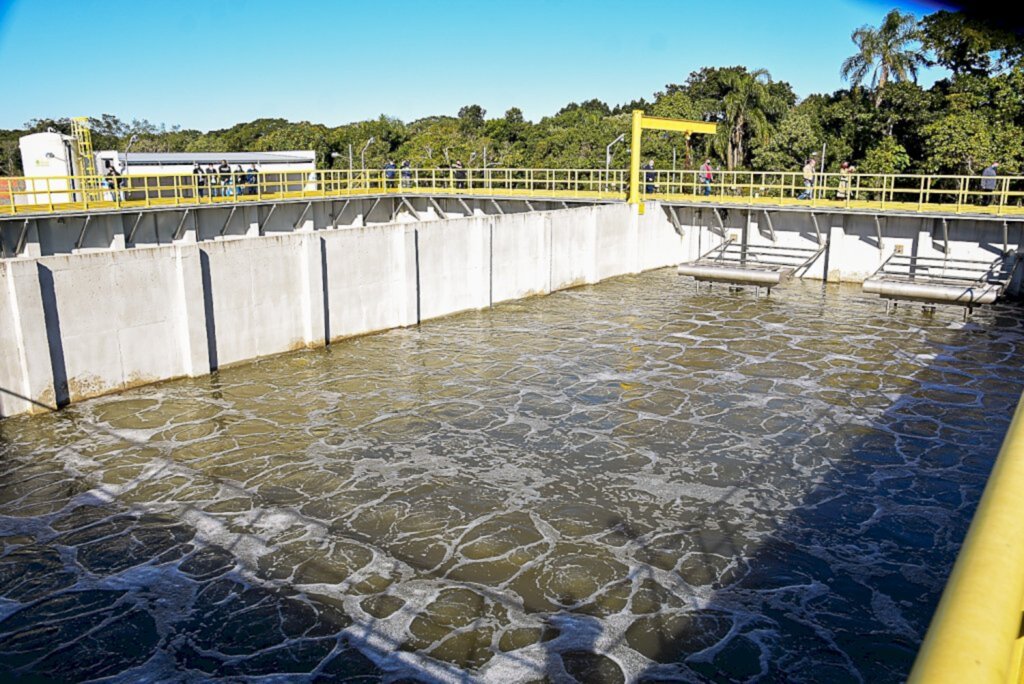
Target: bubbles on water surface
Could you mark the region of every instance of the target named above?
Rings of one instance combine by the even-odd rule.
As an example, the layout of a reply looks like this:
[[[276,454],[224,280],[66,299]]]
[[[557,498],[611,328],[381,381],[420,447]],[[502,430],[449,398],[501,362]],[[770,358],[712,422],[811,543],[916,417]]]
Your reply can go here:
[[[221,371],[208,378],[168,383],[77,404],[57,414],[0,422],[0,670],[16,677],[126,681],[238,681],[270,676],[289,681],[834,681],[898,681],[905,677],[1024,383],[1020,317],[1004,305],[961,325],[954,309],[923,317],[906,307],[893,316],[854,289],[795,284],[764,299],[722,289],[697,291],[670,272],[657,272],[494,308]]]

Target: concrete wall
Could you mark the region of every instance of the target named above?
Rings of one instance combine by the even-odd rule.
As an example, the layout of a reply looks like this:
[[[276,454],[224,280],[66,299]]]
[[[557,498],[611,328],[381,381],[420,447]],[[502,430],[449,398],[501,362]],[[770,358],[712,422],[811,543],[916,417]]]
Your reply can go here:
[[[208,208],[184,217],[179,210],[144,216],[136,228],[137,214],[97,216],[76,253],[0,259],[0,416],[59,407],[69,402],[157,380],[204,374],[215,368],[351,336],[407,325],[457,312],[694,259],[731,236],[747,244],[814,247],[820,243],[808,212],[773,212],[774,239],[762,214],[736,209],[716,215],[707,208],[675,208],[649,202],[643,215],[626,204],[585,206],[514,213],[486,201],[438,200],[439,209],[421,198],[412,211],[391,197],[381,201],[298,203],[271,207]],[[942,221],[912,217],[883,218],[881,246],[872,216],[818,214],[819,239],[828,247],[805,277],[857,281],[869,275],[895,250],[926,256],[942,256]],[[952,257],[993,260],[1002,249],[1002,225],[965,218],[947,226]],[[82,226],[52,221],[37,236],[74,242]],[[1024,230],[1014,224],[1008,231],[1009,248],[1023,249]],[[151,239],[161,244],[125,249],[125,239],[134,227],[137,241]],[[393,219],[390,224],[364,225],[368,218]]]
[[[166,245],[0,260],[0,416],[57,408],[70,402],[158,380],[204,374],[219,367],[346,337],[407,325],[464,310],[486,308],[493,303],[548,292],[617,275],[675,264],[683,252],[682,239],[666,219],[651,215],[641,219],[625,205],[590,206],[541,212],[487,215],[471,204],[466,217],[415,223],[396,215],[395,224],[310,230],[337,215],[341,207],[322,209],[300,222],[301,206],[275,212],[290,230],[254,236],[252,208],[237,210],[223,237],[196,241],[196,234]],[[230,211],[217,207],[218,216],[203,231],[211,224],[225,225]],[[153,225],[180,221],[180,211],[177,218],[156,218]],[[111,233],[97,229],[98,240]]]
[[[832,282],[861,282],[876,271],[884,261],[897,252],[907,255],[942,258],[946,234],[949,242],[949,256],[953,258],[992,261],[999,257],[1003,249],[1003,227],[1002,223],[966,217],[949,220],[944,233],[941,219],[894,215],[880,218],[877,227],[873,216],[835,213],[817,213],[817,233],[811,213],[804,211],[772,211],[771,225],[774,229],[774,240],[765,213],[735,209],[720,213],[722,226],[710,208],[676,207],[675,214],[678,218],[681,241],[675,245],[667,244],[660,248],[682,250],[680,261],[694,260],[729,237],[752,246],[778,246],[816,249],[819,244],[827,244],[827,248],[802,277],[810,279],[826,279]],[[641,233],[649,220],[657,223],[653,235],[639,235],[637,243],[644,249],[650,249],[668,233],[660,226],[661,220],[669,220],[669,208],[652,203],[639,223]],[[1024,250],[1024,223],[1010,221],[1006,231],[1008,250]],[[649,268],[648,262],[641,261],[642,268]]]
[[[168,247],[128,252],[102,252],[0,262],[0,286],[6,295],[0,306],[0,410],[4,416],[34,407],[56,407],[91,396],[177,376],[209,372],[199,252]]]
[[[411,194],[403,199],[396,195],[342,199],[291,200],[278,203],[251,201],[235,204],[228,202],[188,207],[188,211],[157,206],[120,212],[96,213],[89,216],[72,214],[17,217],[0,215],[0,257],[13,256],[35,257],[91,251],[167,245],[177,241],[193,242],[265,234],[408,222],[418,223],[472,216],[498,216],[556,210],[563,206],[559,201],[433,197]],[[22,246],[18,247],[23,228],[25,236]]]

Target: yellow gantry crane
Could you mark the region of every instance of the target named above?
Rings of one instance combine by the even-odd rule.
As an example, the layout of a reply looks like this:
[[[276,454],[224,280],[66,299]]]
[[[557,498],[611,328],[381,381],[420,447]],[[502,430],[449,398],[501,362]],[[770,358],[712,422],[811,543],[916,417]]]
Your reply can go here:
[[[632,116],[629,204],[640,204],[640,196],[641,138],[643,129],[679,132],[684,133],[688,139],[693,134],[716,134],[718,124],[700,121],[646,116],[642,110],[634,110]],[[642,204],[639,211],[643,211]]]

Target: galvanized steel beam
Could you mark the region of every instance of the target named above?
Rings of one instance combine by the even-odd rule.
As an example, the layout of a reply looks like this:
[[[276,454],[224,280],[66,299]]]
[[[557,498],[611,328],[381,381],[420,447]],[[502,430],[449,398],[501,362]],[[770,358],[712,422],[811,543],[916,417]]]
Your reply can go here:
[[[76,242],[76,249],[81,249],[84,243],[84,241],[92,216],[87,214],[78,238]]]
[[[231,207],[231,209],[227,218],[219,232],[219,236],[224,236],[235,214],[237,209],[237,205]]]

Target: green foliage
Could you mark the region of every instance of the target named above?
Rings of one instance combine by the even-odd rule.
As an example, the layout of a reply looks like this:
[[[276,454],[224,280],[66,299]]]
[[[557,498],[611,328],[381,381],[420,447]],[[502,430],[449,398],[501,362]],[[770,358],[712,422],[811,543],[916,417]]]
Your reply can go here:
[[[888,174],[902,173],[910,166],[911,160],[904,147],[891,136],[885,136],[868,150],[863,160],[858,167],[859,171],[865,173]]]
[[[958,12],[952,12],[943,10],[924,17],[920,23],[923,46],[933,54],[931,62],[945,67],[957,75],[990,76],[993,71],[1010,66],[1019,57],[1024,40],[1019,36]]]
[[[871,87],[876,91],[875,102],[876,107],[881,103],[885,85],[890,81],[916,80],[917,69],[926,63],[925,54],[915,46],[920,38],[920,33],[913,16],[893,9],[886,15],[878,30],[867,25],[856,29],[850,37],[859,51],[844,61],[840,70],[842,77],[857,87],[871,75]]]
[[[814,152],[820,151],[823,133],[810,107],[791,110],[784,118],[771,139],[755,146],[753,168],[759,170],[789,170],[801,168],[806,159]]]

